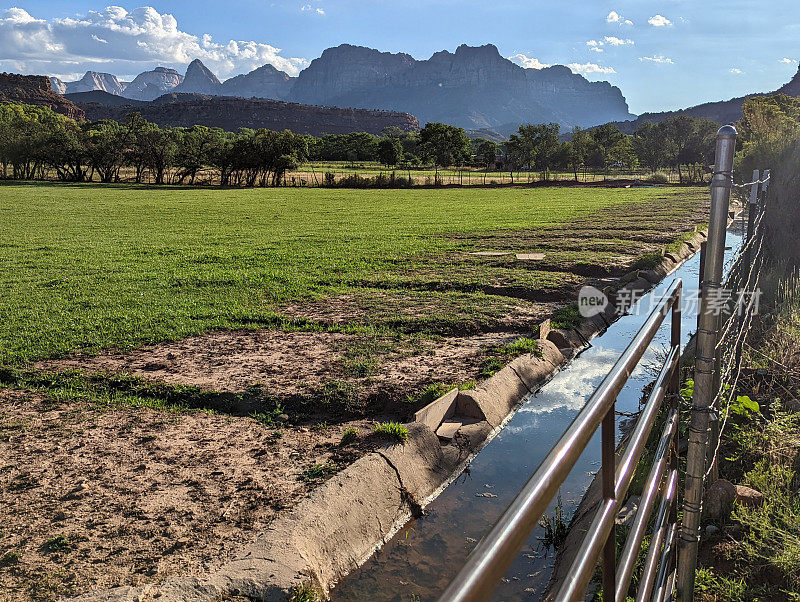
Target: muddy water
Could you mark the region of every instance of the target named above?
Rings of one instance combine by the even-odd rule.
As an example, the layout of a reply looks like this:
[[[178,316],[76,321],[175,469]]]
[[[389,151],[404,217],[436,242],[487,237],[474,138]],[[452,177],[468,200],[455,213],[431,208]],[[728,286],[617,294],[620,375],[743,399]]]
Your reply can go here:
[[[332,599],[340,601],[434,601],[453,578],[476,543],[495,522],[567,427],[639,329],[649,311],[676,276],[684,280],[684,294],[696,292],[699,270],[699,254],[692,257],[639,302],[631,314],[620,319],[536,394],[529,397],[502,431],[479,453],[468,467],[426,510],[425,516],[409,523],[362,567],[351,574],[332,593]],[[545,549],[540,540],[543,531],[537,526],[495,593],[494,600],[537,600],[546,586],[552,570],[554,551]],[[617,411],[630,413],[638,410],[642,387],[651,381],[669,343],[669,322],[668,318],[617,401]],[[599,430],[560,490],[566,521],[570,518],[600,465]],[[683,314],[682,332],[685,342],[696,327],[696,308],[687,307]],[[731,256],[741,243],[741,222],[737,221],[729,231],[726,255]],[[617,416],[617,427],[624,418]]]

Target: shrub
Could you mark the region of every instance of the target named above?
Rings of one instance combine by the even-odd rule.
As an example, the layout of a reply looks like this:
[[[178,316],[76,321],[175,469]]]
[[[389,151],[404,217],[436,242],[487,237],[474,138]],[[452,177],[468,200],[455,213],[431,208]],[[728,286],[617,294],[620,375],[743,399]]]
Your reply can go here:
[[[665,172],[655,172],[646,178],[647,182],[658,184],[667,184],[670,180],[669,175]]]

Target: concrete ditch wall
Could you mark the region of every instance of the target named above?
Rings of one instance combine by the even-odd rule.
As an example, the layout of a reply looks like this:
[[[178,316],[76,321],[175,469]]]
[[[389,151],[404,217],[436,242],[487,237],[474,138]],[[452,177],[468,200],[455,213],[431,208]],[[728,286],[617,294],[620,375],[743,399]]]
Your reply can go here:
[[[325,592],[365,561],[413,516],[418,516],[424,508],[498,432],[527,395],[537,390],[595,335],[604,331],[617,317],[614,302],[618,296],[642,295],[698,250],[706,235],[698,233],[674,255],[667,255],[653,270],[632,272],[621,279],[617,290],[606,290],[611,302],[604,313],[586,320],[575,330],[544,329],[539,344],[541,358],[531,354],[518,357],[490,378],[468,391],[452,391],[419,413],[426,419],[409,425],[410,438],[404,445],[389,445],[366,455],[321,485],[293,509],[275,519],[259,538],[218,571],[205,577],[172,578],[158,584],[90,592],[73,600],[120,602],[171,601],[212,602],[238,594],[265,601],[286,601],[297,586],[310,581]],[[461,423],[452,436],[441,440],[435,432],[445,419]]]

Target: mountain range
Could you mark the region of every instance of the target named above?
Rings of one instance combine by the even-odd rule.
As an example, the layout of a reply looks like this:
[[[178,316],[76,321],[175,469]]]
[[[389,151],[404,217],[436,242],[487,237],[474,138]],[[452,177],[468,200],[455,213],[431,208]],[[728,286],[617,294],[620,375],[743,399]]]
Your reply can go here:
[[[513,130],[518,124],[532,122],[556,122],[567,128],[577,125],[586,127],[610,121],[620,121],[633,118],[621,90],[605,82],[591,82],[562,65],[539,69],[526,69],[501,56],[496,46],[459,46],[454,53],[442,50],[426,60],[417,60],[405,53],[388,53],[368,48],[345,44],[326,50],[295,78],[266,64],[251,72],[222,82],[199,60],[192,61],[183,77],[175,70],[162,67],[139,75],[129,84],[110,74],[88,72],[77,82],[65,82],[51,77],[53,90],[66,95],[97,90],[139,101],[150,101],[169,92],[248,98],[265,98],[312,105],[397,111],[414,114],[421,123],[440,121],[472,130],[483,129],[498,131]]]
[[[634,120],[615,123],[626,134],[633,134],[643,122],[659,123],[668,117],[678,115],[684,115],[712,120],[720,124],[734,123],[741,119],[744,101],[750,98],[775,94],[785,94],[795,98],[800,97],[800,67],[792,79],[786,84],[774,91],[766,93],[756,93],[723,101],[708,102],[681,110],[655,113],[643,113]]]

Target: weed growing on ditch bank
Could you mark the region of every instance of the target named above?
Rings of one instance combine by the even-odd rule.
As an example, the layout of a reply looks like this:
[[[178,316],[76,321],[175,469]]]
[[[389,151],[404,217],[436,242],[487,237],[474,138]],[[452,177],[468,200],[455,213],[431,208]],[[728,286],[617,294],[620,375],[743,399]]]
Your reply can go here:
[[[359,433],[358,428],[354,427],[348,427],[343,433],[341,437],[340,445],[343,446],[349,445],[357,440]]]
[[[387,422],[375,423],[374,430],[376,434],[384,436],[398,443],[404,443],[409,437],[409,431],[406,426],[397,422],[389,421]]]

